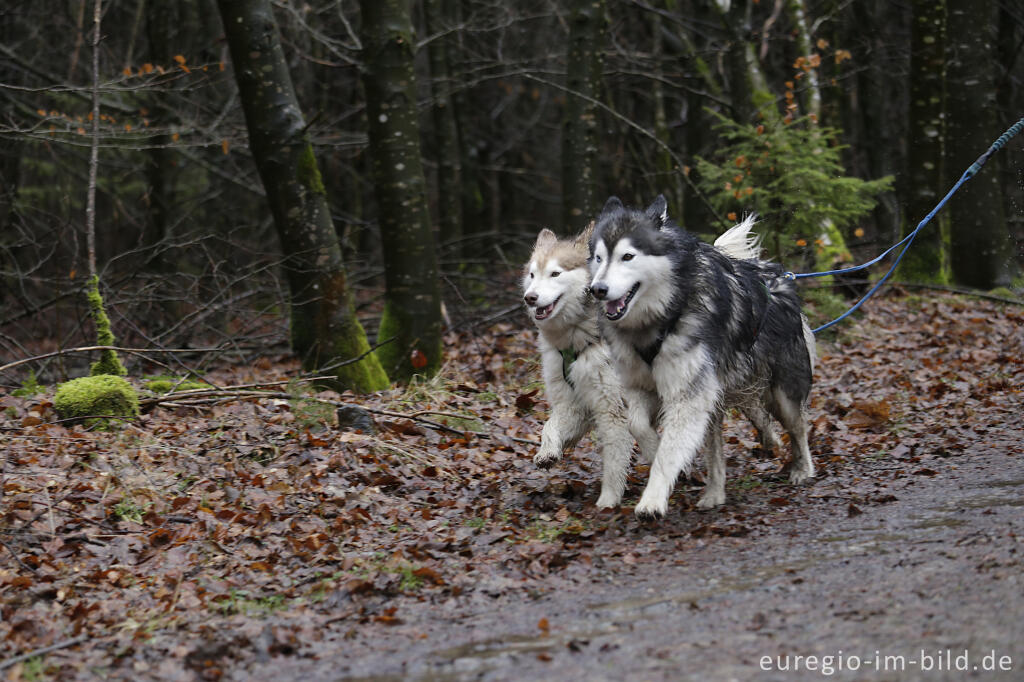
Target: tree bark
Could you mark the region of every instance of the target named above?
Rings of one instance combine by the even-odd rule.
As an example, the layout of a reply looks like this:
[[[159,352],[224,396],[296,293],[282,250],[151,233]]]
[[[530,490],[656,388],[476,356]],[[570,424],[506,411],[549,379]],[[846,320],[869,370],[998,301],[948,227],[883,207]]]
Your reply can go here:
[[[442,357],[442,322],[440,310],[440,290],[435,250],[426,195],[426,184],[422,166],[414,68],[414,39],[407,0],[362,0],[363,83],[366,91],[369,143],[382,243],[386,285],[385,304],[378,337],[381,342],[394,338],[378,351],[383,365],[393,378],[403,380],[421,373],[432,374],[440,368]]]
[[[810,61],[811,55],[815,53],[807,18],[806,0],[788,0],[787,9],[794,27],[794,38],[799,55]],[[806,90],[805,105],[806,113],[812,117],[819,122],[821,117],[822,100],[817,67],[812,67],[804,72],[806,76]]]
[[[291,344],[306,368],[330,372],[337,377],[335,387],[365,392],[387,388],[389,382],[376,356],[370,352],[363,328],[355,317],[354,308],[325,196],[325,191],[303,118],[298,105],[269,0],[218,0],[248,129],[251,149],[262,181],[285,258],[284,268],[291,295]]]
[[[944,100],[946,13],[945,0],[912,0],[910,88],[907,170],[909,181],[903,235],[914,229],[935,205],[945,191],[942,158],[945,143]],[[948,284],[948,262],[943,233],[948,230],[948,213],[940,213],[917,237],[900,265],[901,279]]]
[[[731,36],[731,44],[726,56],[730,95],[734,114],[733,119],[739,122],[750,123],[759,112],[774,117],[777,113],[773,105],[775,98],[764,74],[751,37],[751,22],[752,8],[750,0],[735,0],[729,4],[718,1],[711,3],[719,16],[723,28]]]
[[[432,91],[434,102],[432,114],[436,138],[437,188],[437,210],[441,244],[449,257],[456,261],[461,260],[463,236],[461,162],[459,135],[451,91],[452,83],[450,75],[449,50],[452,40],[448,32],[453,30],[453,0],[427,0],[424,5],[427,29],[433,38],[428,46]]]
[[[995,103],[995,41],[998,4],[995,0],[947,0],[948,13],[946,57],[947,69],[946,93],[950,144],[946,148],[946,171],[951,185],[1000,133]],[[1004,214],[998,169],[999,159],[993,158],[985,169],[965,184],[949,204],[951,223],[951,263],[954,280],[958,283],[983,289],[1010,284],[1016,271],[1012,245]]]
[[[607,22],[605,0],[574,0],[571,11],[567,70],[567,86],[571,92],[567,98],[566,115],[563,127],[562,162],[563,226],[571,233],[578,232],[594,217],[602,204],[597,173],[597,161],[599,149],[599,111],[593,101],[598,98],[601,86],[603,59],[602,50],[604,45]]]

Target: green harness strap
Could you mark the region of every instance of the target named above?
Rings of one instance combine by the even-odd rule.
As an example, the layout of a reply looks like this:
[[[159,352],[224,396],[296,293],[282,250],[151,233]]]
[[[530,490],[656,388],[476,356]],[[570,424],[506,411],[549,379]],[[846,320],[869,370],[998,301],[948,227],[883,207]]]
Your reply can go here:
[[[559,351],[562,357],[562,370],[564,379],[572,386],[574,385],[569,376],[572,365],[576,360],[578,356],[577,352],[574,348],[570,347]]]

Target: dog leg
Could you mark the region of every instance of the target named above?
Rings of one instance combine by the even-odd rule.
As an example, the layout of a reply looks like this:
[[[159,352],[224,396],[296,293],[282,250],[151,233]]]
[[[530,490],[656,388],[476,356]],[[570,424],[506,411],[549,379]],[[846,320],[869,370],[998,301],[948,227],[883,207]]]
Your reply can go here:
[[[568,447],[575,445],[587,430],[588,422],[586,412],[578,407],[557,403],[552,406],[552,413],[542,429],[541,445],[533,460],[536,465],[544,468],[548,468],[561,459],[563,451]]]
[[[635,510],[636,515],[643,518],[654,518],[663,516],[667,512],[668,501],[678,475],[689,470],[703,440],[713,412],[718,409],[718,391],[705,380],[698,386],[691,385],[688,390],[681,391],[680,395],[668,396],[664,399],[663,433],[646,488]]]
[[[719,409],[709,421],[703,447],[705,454],[707,475],[704,492],[696,505],[698,509],[706,510],[722,505],[725,501],[725,491],[726,463],[723,450],[723,430],[722,426],[723,414]]]
[[[659,409],[657,395],[651,391],[629,390],[626,394],[626,400],[629,410],[629,431],[638,443],[642,460],[649,464],[654,461],[660,442],[660,438],[655,426]]]
[[[625,414],[621,414],[617,419],[607,417],[595,420],[595,430],[602,456],[602,482],[601,493],[596,503],[598,508],[612,508],[620,504],[625,488],[629,464],[631,459],[633,439],[628,430]]]
[[[785,469],[789,474],[790,483],[796,484],[801,483],[814,476],[815,472],[807,441],[808,429],[805,411],[802,405],[784,394],[779,388],[773,392],[773,412],[790,435],[791,447],[791,458]]]
[[[772,428],[770,420],[770,415],[768,411],[759,404],[755,405],[746,405],[741,408],[742,412],[757,430],[760,447],[765,450],[772,450],[777,447],[781,447],[782,443]]]

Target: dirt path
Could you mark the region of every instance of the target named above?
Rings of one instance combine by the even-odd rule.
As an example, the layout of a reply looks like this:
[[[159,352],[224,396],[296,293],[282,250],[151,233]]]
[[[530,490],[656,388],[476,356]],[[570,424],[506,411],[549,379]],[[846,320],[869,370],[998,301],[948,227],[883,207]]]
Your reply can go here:
[[[480,589],[470,599],[420,607],[411,603],[398,607],[404,622],[391,628],[346,626],[330,633],[316,647],[319,660],[275,659],[236,673],[238,677],[323,679],[640,680],[855,679],[873,680],[944,679],[1024,680],[1024,458],[980,447],[943,460],[940,471],[917,477],[896,476],[882,464],[863,471],[874,492],[853,504],[847,495],[831,496],[828,478],[801,492],[799,502],[779,512],[787,516],[743,537],[714,537],[703,543],[679,540],[713,524],[724,512],[680,514],[678,522],[643,527],[623,518],[620,538],[636,548],[622,559],[602,561],[596,552],[591,566],[570,566],[543,594],[504,589],[493,599]]]

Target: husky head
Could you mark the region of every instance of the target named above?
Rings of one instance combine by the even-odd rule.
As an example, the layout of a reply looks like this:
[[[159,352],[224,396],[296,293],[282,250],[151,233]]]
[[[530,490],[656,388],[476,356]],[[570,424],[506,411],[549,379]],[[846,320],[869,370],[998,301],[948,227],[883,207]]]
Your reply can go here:
[[[609,198],[597,220],[590,246],[591,293],[603,303],[602,312],[608,320],[624,326],[632,327],[645,325],[669,305],[674,295],[674,265],[679,256],[681,229],[668,219],[666,199],[660,194],[646,210],[627,209],[617,197]]]
[[[524,300],[534,320],[538,325],[558,317],[567,310],[582,311],[590,280],[587,264],[589,242],[594,225],[592,222],[582,233],[573,239],[558,239],[552,231],[545,228],[539,234],[523,275]]]

